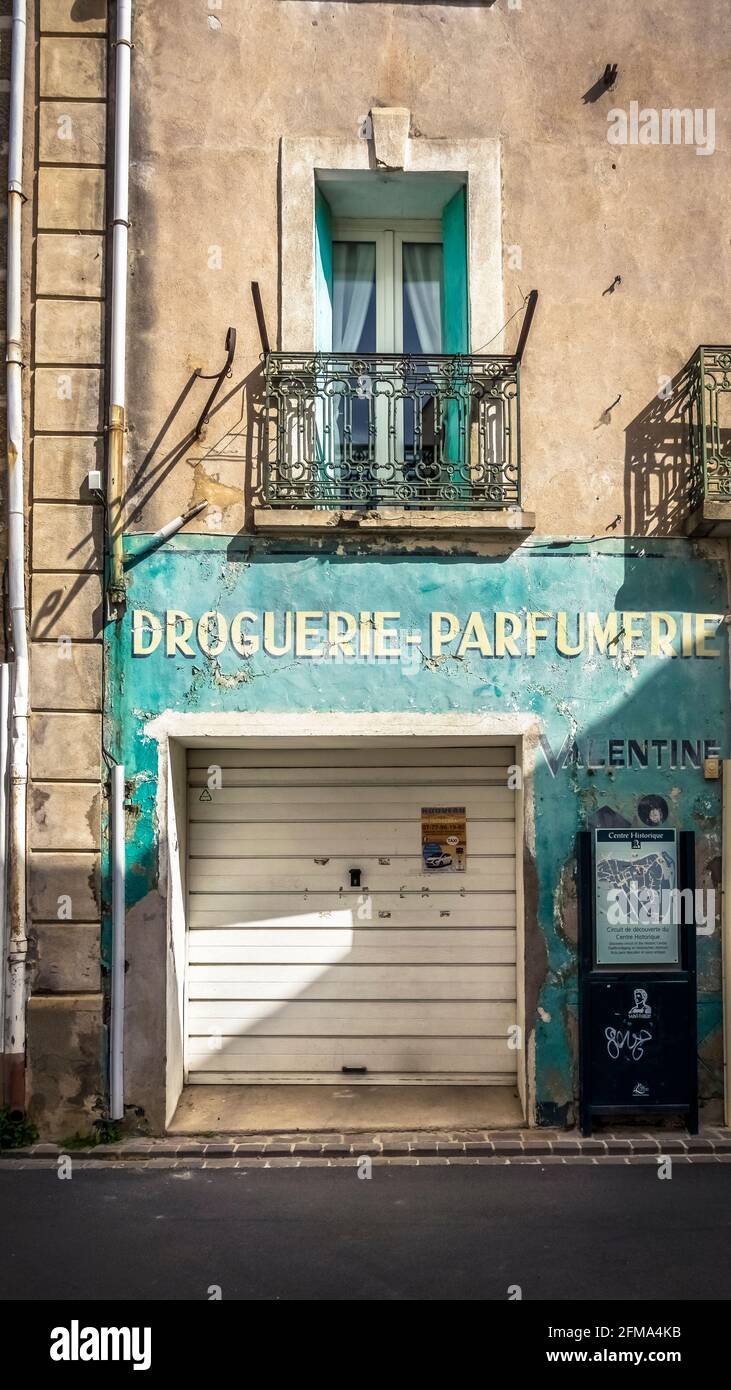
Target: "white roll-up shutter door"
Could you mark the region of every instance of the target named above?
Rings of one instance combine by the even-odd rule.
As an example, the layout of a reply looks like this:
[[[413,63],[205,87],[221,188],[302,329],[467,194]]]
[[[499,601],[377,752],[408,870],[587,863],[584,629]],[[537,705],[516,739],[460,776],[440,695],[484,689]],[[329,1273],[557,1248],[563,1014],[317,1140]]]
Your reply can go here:
[[[518,1051],[508,1045],[509,1029],[516,1021],[516,909],[515,792],[508,787],[508,767],[516,760],[514,748],[489,746],[196,749],[189,752],[187,1035],[187,1075],[192,1083],[353,1081],[415,1083],[514,1083]],[[425,806],[467,808],[466,871],[429,876],[421,858],[421,811]],[[361,888],[349,886],[352,868],[361,870]]]

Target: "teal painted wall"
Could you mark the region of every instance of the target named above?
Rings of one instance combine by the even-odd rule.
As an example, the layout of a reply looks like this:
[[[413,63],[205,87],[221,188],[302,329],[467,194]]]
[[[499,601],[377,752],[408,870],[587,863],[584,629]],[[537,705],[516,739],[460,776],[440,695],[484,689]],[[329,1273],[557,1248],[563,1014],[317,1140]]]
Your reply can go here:
[[[651,767],[586,767],[609,757],[609,739],[617,759],[629,740],[708,740],[728,756],[728,657],[725,630],[708,621],[706,647],[717,655],[628,656],[623,635],[608,654],[585,651],[571,658],[556,651],[554,619],[530,657],[522,634],[519,655],[485,656],[475,649],[458,653],[459,636],[435,657],[428,640],[431,612],[443,610],[458,617],[461,633],[471,612],[481,611],[495,651],[493,615],[497,609],[520,617],[525,630],[527,612],[567,613],[567,640],[573,641],[577,613],[672,614],[682,632],[681,614],[723,614],[726,608],[725,567],[687,542],[530,542],[506,558],[377,552],[354,549],[346,555],[324,545],[302,554],[297,548],[218,537],[183,536],[145,557],[146,537],[128,540],[128,606],[119,631],[108,630],[108,749],[124,762],[131,785],[128,852],[128,905],[138,902],[157,885],[156,747],[143,731],[146,722],[164,711],[390,711],[534,714],[541,719],[554,758],[569,737],[565,767],[553,770],[540,756],[535,778],[536,856],[528,875],[528,1027],[535,1027],[536,1085],[540,1118],[551,1123],[569,1118],[576,1093],[576,922],[573,865],[575,836],[603,806],[638,825],[638,800],[647,793],[660,794],[670,806],[668,824],[697,831],[699,885],[717,882],[720,870],[720,783],[705,780],[701,768],[669,766],[671,749],[652,751]],[[132,626],[136,609],[162,615],[174,607],[198,619],[207,609],[222,613],[229,624],[237,613],[275,611],[280,641],[285,611],[396,612],[402,658],[359,659],[268,654],[239,655],[229,641],[217,657],[206,656],[192,631],[192,655],[165,656],[165,638],[149,656],[132,655]],[[700,1088],[706,1097],[721,1095],[720,941],[717,932],[699,939]],[[244,620],[243,633],[256,632],[258,624]],[[419,642],[405,643],[407,633],[420,634]]]

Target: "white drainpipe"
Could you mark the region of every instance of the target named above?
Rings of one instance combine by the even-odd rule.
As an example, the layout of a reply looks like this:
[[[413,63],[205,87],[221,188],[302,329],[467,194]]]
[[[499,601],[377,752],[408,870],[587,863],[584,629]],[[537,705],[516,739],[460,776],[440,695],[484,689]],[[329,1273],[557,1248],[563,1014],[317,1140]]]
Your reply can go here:
[[[107,477],[107,510],[110,550],[108,609],[111,618],[117,618],[126,598],[123,564],[123,519],[124,447],[126,427],[126,339],[129,209],[129,143],[131,87],[132,0],[117,0],[115,117],[110,358]],[[110,1092],[110,1116],[114,1121],[124,1117],[124,1012],[125,990],[125,850],[124,767],[116,764],[111,771],[111,802],[110,841],[112,884],[112,965],[109,1064]]]
[[[7,824],[10,759],[10,726],[13,668],[11,664],[3,663],[0,667],[0,931],[1,957],[4,963],[8,955],[7,918],[7,853],[8,845]],[[6,1005],[6,984],[4,969],[0,985],[0,1052],[4,1052]]]
[[[117,0],[114,180],[112,259],[110,370],[107,477],[107,510],[111,557],[111,569],[109,583],[109,614],[115,618],[126,597],[123,565],[123,510],[124,446],[126,427],[126,357],[127,275],[129,215],[129,143],[132,29],[132,0]]]
[[[26,0],[13,0],[8,167],[7,320],[7,407],[8,591],[15,670],[12,715],[9,789],[7,1007],[5,1025],[6,1097],[14,1113],[25,1109],[26,985],[27,934],[26,929],[26,811],[28,764],[28,656],[25,587],[25,482],[23,448],[22,328],[22,279],[21,250],[24,97],[26,50]]]
[[[110,1056],[110,1116],[112,1120],[122,1119],[124,1115],[124,1010],[125,988],[125,856],[124,766],[114,765],[111,772],[111,827],[112,897],[112,954]]]
[[[720,919],[723,996],[724,1082],[725,1124],[731,1126],[731,760],[723,759],[722,766],[722,852],[721,906]],[[727,543],[727,605],[726,620],[729,656],[731,663],[731,538]],[[729,701],[731,704],[731,680],[729,690]]]

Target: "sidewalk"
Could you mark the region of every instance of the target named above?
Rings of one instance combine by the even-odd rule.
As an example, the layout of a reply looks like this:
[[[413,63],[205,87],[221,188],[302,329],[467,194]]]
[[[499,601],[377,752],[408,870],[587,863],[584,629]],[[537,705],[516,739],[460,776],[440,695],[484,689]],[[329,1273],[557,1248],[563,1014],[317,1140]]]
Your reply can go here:
[[[331,1133],[291,1134],[173,1136],[149,1139],[134,1137],[111,1144],[65,1150],[59,1144],[39,1143],[28,1148],[0,1151],[0,1164],[25,1167],[40,1164],[55,1168],[60,1155],[67,1153],[75,1164],[96,1166],[100,1163],[127,1163],[143,1167],[278,1166],[308,1166],[312,1164],[355,1164],[365,1156],[376,1162],[519,1164],[629,1162],[655,1163],[664,1156],[683,1163],[702,1161],[721,1162],[731,1160],[731,1129],[707,1127],[694,1137],[681,1131],[644,1131],[620,1128],[584,1139],[574,1131],[520,1130],[335,1134]]]

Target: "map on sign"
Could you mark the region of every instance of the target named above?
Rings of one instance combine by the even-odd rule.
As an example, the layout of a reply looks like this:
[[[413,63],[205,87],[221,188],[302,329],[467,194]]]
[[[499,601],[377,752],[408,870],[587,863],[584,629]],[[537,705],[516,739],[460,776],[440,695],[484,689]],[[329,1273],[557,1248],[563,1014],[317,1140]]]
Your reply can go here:
[[[668,965],[679,963],[679,903],[677,865],[677,836],[674,830],[633,830],[604,829],[595,831],[596,964],[609,966]]]
[[[628,897],[633,887],[637,890],[649,889],[658,894],[672,891],[675,886],[675,868],[674,859],[666,852],[648,854],[639,859],[633,860],[614,858],[605,860],[597,867],[597,881],[623,891]]]

